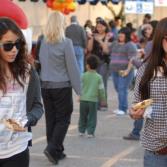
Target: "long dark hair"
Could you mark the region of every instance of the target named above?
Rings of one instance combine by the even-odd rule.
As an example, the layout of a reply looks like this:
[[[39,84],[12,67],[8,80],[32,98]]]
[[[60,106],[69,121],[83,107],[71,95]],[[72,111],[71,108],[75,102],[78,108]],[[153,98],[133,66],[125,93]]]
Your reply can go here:
[[[99,24],[103,25],[106,29],[105,30],[106,33],[109,32],[109,28],[107,22],[105,20],[101,19],[100,19],[96,22],[96,26]]]
[[[147,64],[145,70],[143,77],[141,79],[139,86],[139,91],[141,94],[141,98],[142,100],[146,99],[150,97],[150,80],[155,78],[157,74],[158,69],[160,66],[162,67],[164,72],[164,76],[167,76],[167,67],[164,61],[165,56],[165,52],[162,45],[162,42],[165,36],[167,36],[167,17],[161,20],[160,20],[156,27],[155,32],[153,39],[152,49],[149,57],[146,63]]]
[[[9,67],[14,79],[14,81],[17,81],[24,89],[24,83],[26,79],[26,75],[27,75],[29,70],[28,66],[27,57],[27,51],[26,42],[23,34],[19,27],[17,26],[15,22],[8,18],[3,17],[1,18],[0,19],[0,41],[3,37],[3,35],[4,35],[9,31],[11,31],[18,36],[21,44],[21,46],[16,57],[15,61],[11,63],[9,63]],[[5,70],[1,56],[0,54],[0,90],[2,90],[3,94],[6,93],[7,89],[7,85],[5,77],[6,72]]]

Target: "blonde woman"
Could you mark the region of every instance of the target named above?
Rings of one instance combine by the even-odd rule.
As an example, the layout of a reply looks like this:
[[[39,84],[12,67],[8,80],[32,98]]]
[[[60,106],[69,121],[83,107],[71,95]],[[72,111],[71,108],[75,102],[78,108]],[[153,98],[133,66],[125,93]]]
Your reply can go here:
[[[41,44],[39,55],[39,60],[41,64],[41,71],[40,76],[41,80],[42,94],[44,102],[46,122],[47,148],[45,148],[44,153],[47,156],[48,160],[55,164],[57,164],[59,160],[65,158],[63,143],[65,137],[70,123],[71,114],[73,110],[72,91],[73,87],[77,95],[80,95],[80,75],[79,70],[75,56],[73,46],[71,40],[65,37],[64,29],[65,27],[65,19],[63,15],[59,12],[55,12],[50,15],[44,33],[44,37]]]

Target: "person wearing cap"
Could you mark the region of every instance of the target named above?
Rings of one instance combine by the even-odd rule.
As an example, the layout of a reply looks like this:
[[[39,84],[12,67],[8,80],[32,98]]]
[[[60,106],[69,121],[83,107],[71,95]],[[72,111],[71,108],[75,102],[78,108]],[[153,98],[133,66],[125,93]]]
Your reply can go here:
[[[86,48],[87,44],[87,38],[86,33],[83,27],[80,26],[78,22],[77,18],[74,14],[71,18],[71,25],[69,25],[66,29],[66,36],[72,40],[74,48],[76,59],[77,57],[77,61],[80,71],[80,73],[83,73],[84,71],[84,49]]]

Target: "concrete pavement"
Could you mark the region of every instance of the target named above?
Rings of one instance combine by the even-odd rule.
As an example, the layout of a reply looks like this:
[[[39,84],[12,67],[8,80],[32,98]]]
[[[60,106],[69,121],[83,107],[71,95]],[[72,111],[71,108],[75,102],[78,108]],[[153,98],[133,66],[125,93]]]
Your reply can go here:
[[[108,111],[98,111],[98,120],[96,133],[95,138],[79,137],[77,127],[79,113],[78,109],[80,105],[75,101],[76,98],[74,94],[74,111],[72,117],[71,125],[68,131],[67,136],[65,140],[65,153],[67,154],[67,158],[58,163],[57,167],[142,167],[143,159],[143,151],[141,146],[138,141],[126,141],[122,139],[123,136],[128,134],[131,130],[133,122],[128,115],[122,116],[117,116],[112,112],[117,106],[117,97],[112,85],[112,83],[109,79],[108,93],[109,109]],[[33,128],[33,146],[30,150],[31,159],[30,162],[30,167],[52,167],[56,165],[51,164],[44,155],[43,151],[46,145],[45,128],[45,121],[43,117],[35,128]],[[129,103],[131,103],[133,96],[133,92],[130,91],[129,98]]]

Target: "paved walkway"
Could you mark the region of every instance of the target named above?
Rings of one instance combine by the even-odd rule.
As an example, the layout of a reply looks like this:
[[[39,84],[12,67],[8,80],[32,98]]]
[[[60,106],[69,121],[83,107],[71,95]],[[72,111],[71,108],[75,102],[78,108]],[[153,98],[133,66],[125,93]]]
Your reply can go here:
[[[143,149],[138,141],[126,141],[122,139],[122,136],[128,134],[132,128],[133,120],[130,119],[128,115],[122,116],[118,116],[114,115],[112,111],[117,108],[117,98],[114,90],[111,81],[109,81],[108,97],[109,105],[109,110],[104,112],[98,110],[98,123],[95,138],[87,138],[86,136],[82,137],[78,136],[77,125],[79,114],[78,107],[79,109],[79,104],[75,101],[76,97],[74,95],[74,111],[72,117],[72,121],[67,136],[65,140],[65,153],[67,154],[67,158],[59,162],[58,167],[142,167]],[[45,121],[43,116],[38,125],[33,129],[33,147],[30,149],[31,159],[30,167],[51,167],[56,166],[51,164],[43,154],[43,151],[46,145],[45,128]],[[133,92],[130,92],[129,97],[129,103],[131,103],[133,96]]]

